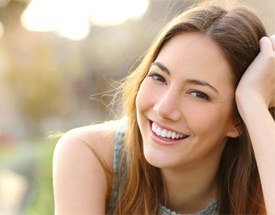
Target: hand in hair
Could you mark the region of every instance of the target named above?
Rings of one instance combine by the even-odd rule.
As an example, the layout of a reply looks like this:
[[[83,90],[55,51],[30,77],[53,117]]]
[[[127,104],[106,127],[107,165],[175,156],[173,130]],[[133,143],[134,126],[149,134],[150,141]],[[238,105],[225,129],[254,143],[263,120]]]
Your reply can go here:
[[[272,214],[275,210],[275,187],[274,183],[275,179],[275,125],[274,118],[275,94],[275,36],[263,37],[260,41],[260,52],[245,73],[240,82],[236,92],[236,99],[239,111],[240,114],[248,130],[253,147],[259,172],[262,187],[263,191],[267,214]],[[268,108],[273,107],[269,111]]]
[[[274,35],[270,37],[263,37],[260,41],[260,52],[258,55],[249,67],[243,76],[238,86],[236,93],[237,103],[249,103],[254,102],[258,104],[262,104],[268,107],[275,107],[275,35]]]

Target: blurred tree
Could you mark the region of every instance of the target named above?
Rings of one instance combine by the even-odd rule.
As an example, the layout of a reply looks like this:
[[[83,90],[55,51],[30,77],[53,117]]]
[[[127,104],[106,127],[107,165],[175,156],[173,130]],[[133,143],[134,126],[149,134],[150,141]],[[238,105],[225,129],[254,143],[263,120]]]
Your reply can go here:
[[[103,100],[88,100],[91,95],[111,90],[110,80],[120,80],[131,70],[132,66],[146,50],[160,29],[169,21],[171,17],[183,10],[191,4],[201,0],[181,0],[165,1],[151,0],[150,6],[143,18],[135,21],[128,21],[121,25],[105,27],[91,26],[90,36],[81,41],[71,41],[50,33],[29,32],[23,28],[20,22],[20,17],[28,2],[23,0],[11,0],[7,6],[0,8],[0,20],[3,24],[5,31],[0,41],[0,48],[6,63],[5,71],[0,75],[5,78],[11,100],[16,106],[14,110],[24,123],[14,123],[15,127],[22,127],[27,136],[38,135],[49,129],[65,130],[69,128],[89,123],[90,121],[105,120],[109,110],[103,104],[110,102],[110,97],[96,97]],[[261,2],[262,10],[269,5],[275,5],[270,1]],[[251,0],[251,4],[255,4],[256,0]]]

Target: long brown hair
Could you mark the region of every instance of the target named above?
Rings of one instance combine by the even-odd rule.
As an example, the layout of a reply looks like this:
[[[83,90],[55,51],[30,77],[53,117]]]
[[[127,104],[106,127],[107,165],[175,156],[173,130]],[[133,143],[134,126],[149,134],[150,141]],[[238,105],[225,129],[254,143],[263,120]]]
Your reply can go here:
[[[160,171],[156,168],[147,163],[143,155],[142,140],[136,117],[136,105],[135,100],[141,83],[147,74],[151,64],[156,58],[160,50],[166,42],[178,34],[186,32],[199,32],[214,41],[223,51],[232,68],[235,87],[237,85],[244,72],[259,52],[259,42],[260,38],[266,35],[266,30],[258,17],[250,10],[245,7],[240,5],[236,6],[214,3],[210,4],[204,4],[184,12],[175,18],[165,27],[147,52],[137,69],[128,76],[122,86],[123,91],[122,98],[124,115],[128,118],[128,122],[125,134],[123,155],[119,165],[120,175],[120,184],[119,195],[115,210],[115,214],[156,214],[160,204],[165,199]],[[256,214],[265,213],[265,208],[263,199],[263,195],[253,149],[245,125],[238,114],[236,106],[235,107],[235,118],[241,135],[237,138],[229,138],[226,144],[221,161],[219,170],[217,174],[219,190],[218,201],[218,209],[220,214]]]

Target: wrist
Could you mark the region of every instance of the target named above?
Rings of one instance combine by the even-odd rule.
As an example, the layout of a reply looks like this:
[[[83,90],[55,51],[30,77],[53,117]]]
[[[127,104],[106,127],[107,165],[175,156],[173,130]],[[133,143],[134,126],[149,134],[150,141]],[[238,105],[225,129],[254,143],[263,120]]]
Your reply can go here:
[[[255,115],[256,114],[260,112],[268,110],[268,106],[265,100],[258,96],[254,93],[246,93],[245,95],[236,93],[236,95],[235,97],[238,110],[244,121],[246,117]]]
[[[257,92],[248,91],[246,92],[240,92],[238,89],[235,94],[235,98],[237,105],[243,107],[243,108],[256,106],[268,108],[268,103],[261,95],[257,94]]]

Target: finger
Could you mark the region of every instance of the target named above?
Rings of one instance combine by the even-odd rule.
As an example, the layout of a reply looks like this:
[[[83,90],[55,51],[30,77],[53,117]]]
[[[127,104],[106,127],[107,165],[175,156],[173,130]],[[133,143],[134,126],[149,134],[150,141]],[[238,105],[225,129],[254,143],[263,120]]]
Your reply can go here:
[[[273,51],[275,51],[275,35],[272,35],[270,38],[272,42],[273,47]]]
[[[261,38],[259,42],[260,46],[261,53],[262,52],[272,52],[274,51],[272,43],[271,38],[265,36]]]

